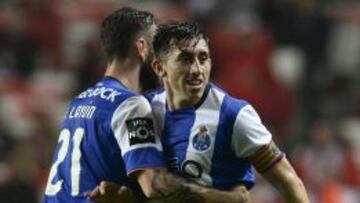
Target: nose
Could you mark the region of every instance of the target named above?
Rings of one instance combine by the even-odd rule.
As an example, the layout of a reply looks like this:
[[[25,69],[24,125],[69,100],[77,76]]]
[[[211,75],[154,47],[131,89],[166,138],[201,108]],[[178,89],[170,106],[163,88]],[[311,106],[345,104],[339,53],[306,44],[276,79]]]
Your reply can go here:
[[[201,70],[201,66],[198,60],[194,60],[194,61],[191,66],[190,71],[190,73],[196,75],[200,74]]]

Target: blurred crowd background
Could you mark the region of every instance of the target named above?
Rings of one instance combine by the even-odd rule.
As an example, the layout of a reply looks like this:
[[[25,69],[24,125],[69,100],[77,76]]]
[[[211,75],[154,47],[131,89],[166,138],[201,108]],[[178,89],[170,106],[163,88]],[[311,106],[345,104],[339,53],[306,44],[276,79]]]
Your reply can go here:
[[[272,133],[279,146],[284,150],[304,182],[313,203],[360,203],[360,0],[166,0],[24,0],[0,0],[0,203],[37,203],[41,201],[51,162],[52,153],[58,137],[60,123],[66,107],[72,97],[102,77],[106,66],[99,38],[99,29],[102,18],[121,6],[131,6],[153,12],[160,23],[170,20],[192,20],[203,26],[210,35],[211,54],[213,59],[213,81],[236,97],[244,98],[253,104]],[[260,178],[252,191],[254,203],[280,203],[277,192]]]

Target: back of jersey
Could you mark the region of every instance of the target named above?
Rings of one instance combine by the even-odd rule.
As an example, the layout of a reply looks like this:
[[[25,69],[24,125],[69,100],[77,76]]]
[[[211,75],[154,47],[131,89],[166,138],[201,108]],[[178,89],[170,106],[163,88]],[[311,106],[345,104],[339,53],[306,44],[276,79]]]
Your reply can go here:
[[[135,190],[139,189],[135,181],[128,178],[127,175],[136,170],[145,168],[162,167],[164,166],[160,142],[155,132],[153,124],[153,119],[150,106],[144,97],[136,95],[128,90],[120,82],[113,78],[109,77],[104,77],[106,78],[82,93],[73,100],[69,107],[62,124],[60,133],[45,193],[45,203],[76,203],[91,202],[86,199],[86,194],[96,187],[103,180],[111,181],[123,185],[125,185]]]

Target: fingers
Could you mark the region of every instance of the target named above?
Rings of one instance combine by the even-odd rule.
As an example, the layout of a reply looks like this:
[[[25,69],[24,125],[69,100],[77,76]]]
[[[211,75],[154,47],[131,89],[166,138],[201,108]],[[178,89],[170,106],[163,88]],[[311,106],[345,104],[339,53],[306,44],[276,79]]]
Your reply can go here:
[[[101,195],[99,186],[95,187],[92,191],[87,194],[87,198],[92,201],[94,201],[100,197]]]
[[[106,193],[106,192],[108,188],[108,183],[104,181],[102,181],[98,187],[99,187],[99,191],[101,195],[107,194]]]
[[[101,183],[90,192],[87,195],[88,199],[94,201],[101,201],[99,200],[105,198],[108,196],[116,194],[119,190],[120,191],[121,186],[111,182],[102,181]]]
[[[114,194],[119,193],[122,187],[123,186],[121,186],[117,184],[112,182],[102,181],[99,186],[100,193],[101,195],[110,194]]]

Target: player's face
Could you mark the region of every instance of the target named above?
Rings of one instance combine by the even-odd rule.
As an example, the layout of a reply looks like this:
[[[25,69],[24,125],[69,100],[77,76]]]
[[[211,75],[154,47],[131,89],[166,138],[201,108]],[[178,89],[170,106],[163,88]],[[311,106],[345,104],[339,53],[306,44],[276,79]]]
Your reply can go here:
[[[174,96],[179,96],[186,99],[201,98],[205,90],[206,85],[209,81],[209,77],[211,68],[211,61],[208,44],[202,37],[199,41],[198,39],[189,40],[172,45],[170,50],[166,57],[165,61],[163,65],[166,76],[165,78],[167,82],[169,87],[174,94]]]

